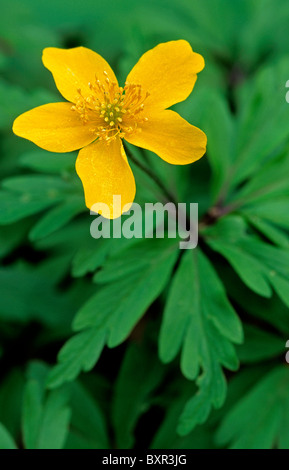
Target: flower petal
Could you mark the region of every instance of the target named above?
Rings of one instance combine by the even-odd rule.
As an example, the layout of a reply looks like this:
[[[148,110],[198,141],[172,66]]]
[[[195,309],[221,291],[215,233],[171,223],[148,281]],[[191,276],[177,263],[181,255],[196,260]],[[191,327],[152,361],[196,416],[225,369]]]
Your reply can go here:
[[[84,147],[96,139],[95,134],[89,131],[89,125],[84,125],[78,113],[72,111],[70,103],[53,103],[37,107],[23,114],[16,118],[13,124],[13,132],[19,136],[30,140],[43,149],[55,152],[69,152]]]
[[[79,153],[76,163],[76,170],[83,184],[85,194],[86,206],[96,212],[100,212],[104,217],[113,219],[121,215],[126,204],[131,205],[134,200],[136,190],[134,177],[128,162],[120,139],[116,139],[108,144],[103,141],[97,141],[83,149]],[[113,196],[121,196],[120,204],[114,204],[117,198],[113,198]],[[101,207],[102,203],[109,207]],[[130,209],[128,205],[125,210]]]
[[[170,110],[164,110],[149,116],[149,120],[141,125],[141,132],[136,132],[131,135],[125,135],[125,139],[132,144],[149,150],[155,153],[168,163],[182,165],[191,163],[201,158],[205,154],[207,140],[206,135],[198,128],[190,124],[175,112]]]
[[[90,81],[92,84],[95,82],[96,76],[101,82],[105,80],[104,71],[106,72],[110,80],[118,83],[114,73],[107,62],[97,53],[85,47],[78,47],[70,49],[63,49],[51,47],[44,49],[42,60],[46,68],[52,72],[56,85],[63,97],[69,101],[75,102],[77,95],[78,88],[84,97],[91,95],[91,91],[88,85]]]
[[[193,52],[189,43],[184,40],[179,40],[160,44],[143,55],[131,71],[127,78],[127,82],[142,85],[143,89],[151,94],[146,101],[145,106],[158,107],[164,109],[186,99],[192,91],[197,78],[196,74],[204,68],[204,60],[201,55]]]

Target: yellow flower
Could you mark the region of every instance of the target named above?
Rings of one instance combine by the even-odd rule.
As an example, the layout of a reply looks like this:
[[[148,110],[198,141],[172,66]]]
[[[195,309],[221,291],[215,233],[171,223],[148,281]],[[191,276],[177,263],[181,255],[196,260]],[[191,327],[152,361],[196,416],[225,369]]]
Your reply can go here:
[[[89,209],[96,203],[105,203],[111,210],[103,216],[110,218],[118,217],[120,213],[113,212],[113,195],[121,195],[121,213],[124,205],[133,203],[135,195],[135,181],[123,147],[122,140],[154,152],[168,163],[181,165],[191,163],[202,157],[206,148],[206,136],[201,130],[191,125],[175,112],[167,108],[187,98],[191,92],[197,79],[197,73],[204,68],[204,61],[202,56],[192,51],[190,44],[183,39],[160,44],[143,55],[128,75],[124,87],[120,87],[114,73],[108,64],[101,56],[89,49],[81,47],[71,49],[47,48],[43,50],[43,64],[52,72],[57,88],[68,102],[53,103],[37,107],[21,115],[14,121],[13,130],[15,134],[30,140],[42,148],[54,152],[67,152],[80,149],[76,163],[76,170],[83,183],[86,204]]]

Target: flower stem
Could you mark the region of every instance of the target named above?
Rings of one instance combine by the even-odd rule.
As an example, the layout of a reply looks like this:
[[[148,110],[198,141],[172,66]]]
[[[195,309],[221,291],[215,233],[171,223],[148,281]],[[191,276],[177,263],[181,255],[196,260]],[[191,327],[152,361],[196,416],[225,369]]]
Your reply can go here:
[[[130,160],[152,179],[163,193],[166,198],[166,202],[173,202],[177,208],[179,206],[175,197],[166,187],[161,180],[148,166],[144,164],[136,158],[134,156],[124,141],[123,143],[126,153]],[[238,207],[238,203],[225,206],[223,206],[221,204],[211,207],[203,216],[200,221],[199,228],[202,229],[209,225],[216,223],[219,218],[234,211]]]
[[[174,196],[167,188],[163,183],[159,177],[146,165],[141,162],[136,158],[134,156],[124,141],[123,143],[126,153],[130,160],[144,172],[153,180],[163,193],[166,197],[168,201],[173,202],[177,205],[177,203]]]

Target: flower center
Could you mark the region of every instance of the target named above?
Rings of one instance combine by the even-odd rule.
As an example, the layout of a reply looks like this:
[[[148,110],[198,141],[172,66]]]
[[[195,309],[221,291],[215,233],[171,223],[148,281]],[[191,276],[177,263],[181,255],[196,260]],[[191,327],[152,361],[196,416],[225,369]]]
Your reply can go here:
[[[148,91],[144,94],[141,85],[126,82],[124,88],[118,86],[116,82],[112,82],[109,78],[107,72],[104,71],[104,79],[102,83],[96,76],[94,83],[87,84],[91,92],[89,96],[84,97],[80,89],[77,90],[78,94],[71,109],[79,113],[84,124],[90,124],[90,131],[94,133],[99,140],[104,140],[108,143],[118,137],[122,138],[126,135],[141,130],[140,124],[149,120],[144,115],[144,103],[149,95]]]

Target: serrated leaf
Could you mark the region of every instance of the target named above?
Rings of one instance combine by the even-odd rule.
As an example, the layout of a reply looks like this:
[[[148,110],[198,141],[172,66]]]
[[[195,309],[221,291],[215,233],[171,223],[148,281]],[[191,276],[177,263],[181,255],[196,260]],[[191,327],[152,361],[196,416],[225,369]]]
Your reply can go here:
[[[72,272],[74,276],[78,277],[94,271],[98,268],[103,265],[108,256],[117,253],[140,241],[137,239],[127,239],[123,237],[118,239],[114,238],[104,239],[105,238],[96,239],[92,239],[89,241],[85,240],[85,244],[79,248],[72,262]]]
[[[155,239],[153,240],[145,240],[133,242],[131,246],[126,247],[125,251],[121,251],[115,254],[107,260],[105,264],[99,272],[94,276],[94,281],[101,284],[115,281],[131,274],[154,268],[156,258],[160,263],[172,253],[177,253],[178,246],[176,241],[167,239]],[[125,240],[121,240],[123,244]]]
[[[192,395],[193,390],[191,385],[189,382],[179,383],[174,382],[175,386],[175,392],[168,401],[165,412],[165,416],[160,425],[149,448],[156,449],[211,449],[214,447],[211,430],[202,426],[199,426],[187,435],[183,436],[178,435],[176,431],[179,417],[187,401]]]
[[[264,264],[266,266],[268,279],[275,291],[287,306],[289,305],[288,293],[289,285],[289,272],[288,268],[289,262],[289,251],[254,240],[246,240],[244,247],[250,253],[254,253]]]
[[[289,271],[288,272],[289,254],[286,250],[272,246],[262,241],[251,235],[240,232],[234,241],[227,237],[225,230],[221,231],[220,226],[227,227],[228,223],[234,225],[239,216],[227,216],[226,218],[220,219],[216,225],[205,230],[206,236],[206,241],[210,247],[218,252],[226,258],[245,284],[255,292],[266,297],[270,297],[271,293],[270,284],[272,286],[283,301],[288,305]]]
[[[198,424],[204,422],[213,406],[220,407],[225,398],[226,388],[221,366],[222,365],[234,370],[238,365],[237,357],[231,342],[242,342],[242,328],[238,318],[225,295],[225,291],[212,266],[198,248],[192,253],[185,254],[175,275],[165,310],[159,343],[160,358],[165,362],[171,361],[182,347],[181,360],[181,368],[184,375],[192,380],[198,377],[199,392],[187,404],[180,420],[178,431],[183,435],[188,433]]]
[[[111,258],[98,277],[103,281],[114,281],[101,288],[101,290],[87,302],[77,315],[74,322],[74,328],[78,330],[90,327],[97,327],[108,332],[108,346],[113,347],[121,343],[127,336],[148,307],[157,297],[165,287],[178,254],[178,247],[175,241],[170,240],[154,241],[148,244],[146,240],[141,242],[129,250],[125,250]],[[145,253],[145,257],[137,258],[135,253]]]
[[[229,216],[219,220],[216,226],[208,228],[205,233],[207,234],[206,241],[210,247],[222,255],[231,265],[245,284],[255,292],[265,297],[271,297],[271,289],[266,274],[266,270],[263,264],[256,258],[248,253],[242,246],[242,242],[245,238],[245,235],[242,231],[238,232],[239,222],[239,218],[235,216]],[[231,239],[230,232],[227,233],[227,228],[231,223],[232,227],[236,226],[235,237]]]
[[[269,298],[263,298],[256,294],[244,285],[237,275],[233,272],[231,268],[222,266],[222,279],[229,295],[242,311],[247,313],[254,320],[256,318],[267,324],[269,328],[273,327],[282,333],[289,334],[288,313],[288,309],[276,294]]]
[[[105,344],[105,332],[96,328],[92,328],[79,333],[68,340],[60,351],[58,359],[59,363],[54,367],[49,375],[48,381],[48,385],[51,389],[57,387],[63,383],[74,379],[82,370],[87,371],[91,369],[97,361]]]
[[[61,350],[59,356],[59,364],[52,370],[49,381],[49,386],[54,387],[65,381],[73,380],[81,370],[89,371],[98,359],[105,342],[110,347],[114,347],[124,341],[146,310],[164,289],[174,265],[178,254],[178,247],[175,240],[162,240],[163,250],[155,250],[155,240],[150,243],[150,251],[145,252],[142,246],[147,247],[147,240],[139,242],[138,250],[146,255],[144,264],[132,255],[129,249],[124,250],[112,257],[118,267],[117,271],[113,270],[114,263],[108,263],[108,268],[103,271],[106,278],[114,281],[100,288],[96,294],[88,300],[80,310],[74,320],[74,329],[83,331],[70,339]],[[160,247],[158,241],[156,245]]]
[[[94,241],[94,247],[85,245],[80,248],[75,255],[72,262],[72,272],[73,276],[78,277],[84,276],[86,274],[94,271],[102,265],[108,254],[110,247],[110,240],[106,239],[101,239]]]

